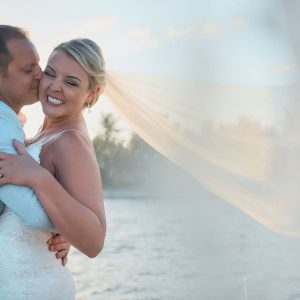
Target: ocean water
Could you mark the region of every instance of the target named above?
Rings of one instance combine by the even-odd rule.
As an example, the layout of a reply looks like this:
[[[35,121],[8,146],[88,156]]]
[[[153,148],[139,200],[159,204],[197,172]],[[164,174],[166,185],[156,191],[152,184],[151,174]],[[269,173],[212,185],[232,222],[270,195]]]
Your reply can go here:
[[[105,203],[108,227],[105,247],[101,254],[94,259],[86,258],[75,249],[72,249],[68,265],[74,276],[77,288],[77,299],[134,300],[163,299],[246,300],[293,300],[300,299],[300,239],[287,237],[276,234],[265,228],[235,208],[224,202],[211,196],[204,195],[194,199],[182,197],[177,199],[141,198],[125,198],[105,199]]]

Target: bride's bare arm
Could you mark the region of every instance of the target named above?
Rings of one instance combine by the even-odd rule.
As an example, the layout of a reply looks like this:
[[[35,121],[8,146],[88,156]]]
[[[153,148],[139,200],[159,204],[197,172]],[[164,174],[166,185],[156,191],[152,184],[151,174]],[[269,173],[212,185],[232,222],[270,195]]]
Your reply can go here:
[[[45,159],[47,164],[53,164],[56,179],[51,175],[47,173],[34,182],[32,188],[36,191],[37,195],[54,224],[71,244],[90,257],[94,257],[103,249],[106,227],[105,216],[103,203],[101,178],[99,168],[90,144],[85,139],[82,135],[74,133],[68,133],[59,138],[57,141],[50,144],[46,150]]]
[[[78,134],[65,134],[48,146],[42,158],[44,165],[51,165],[54,169],[55,178],[50,172],[33,161],[30,156],[25,153],[18,156],[11,155],[4,160],[3,166],[6,176],[1,179],[3,182],[30,186],[36,193],[38,198],[55,226],[68,241],[86,255],[90,257],[95,257],[103,248],[106,229],[105,215],[102,194],[102,188],[100,171],[91,146],[84,137]],[[19,152],[25,152],[17,146]]]

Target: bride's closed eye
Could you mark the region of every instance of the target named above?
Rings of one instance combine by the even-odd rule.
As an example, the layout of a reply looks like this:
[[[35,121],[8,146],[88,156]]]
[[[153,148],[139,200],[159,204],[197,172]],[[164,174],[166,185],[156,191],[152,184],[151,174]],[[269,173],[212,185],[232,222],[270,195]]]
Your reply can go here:
[[[43,75],[44,74],[47,76],[55,78],[56,76],[55,72],[52,71],[48,69],[46,69],[43,71]],[[65,82],[67,85],[77,87],[78,85],[78,83],[69,79],[66,79]]]
[[[67,82],[65,83],[71,86],[75,86],[73,87],[78,86],[78,84],[74,82],[68,80],[64,81]]]
[[[55,74],[53,72],[46,70],[44,70],[43,73],[44,74],[51,77],[55,77]]]

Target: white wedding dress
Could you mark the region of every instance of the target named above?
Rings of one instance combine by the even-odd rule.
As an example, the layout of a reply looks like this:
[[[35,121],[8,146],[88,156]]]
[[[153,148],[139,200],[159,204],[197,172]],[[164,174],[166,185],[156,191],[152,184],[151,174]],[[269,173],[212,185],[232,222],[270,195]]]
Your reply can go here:
[[[6,206],[4,213],[0,217],[0,300],[17,300],[21,299],[40,300],[66,300],[75,298],[75,286],[70,272],[67,267],[62,267],[60,259],[56,259],[54,252],[50,252],[46,242],[51,237],[50,233],[34,229],[22,223],[18,217]],[[38,160],[42,144],[38,142],[27,147],[28,153]]]

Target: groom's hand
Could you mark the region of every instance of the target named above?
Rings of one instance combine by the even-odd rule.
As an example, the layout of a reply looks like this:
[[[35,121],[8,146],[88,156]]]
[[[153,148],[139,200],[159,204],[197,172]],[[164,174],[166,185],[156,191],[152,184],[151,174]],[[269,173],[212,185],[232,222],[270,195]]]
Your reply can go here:
[[[63,267],[66,264],[68,260],[68,255],[70,248],[71,245],[69,244],[61,234],[52,233],[52,238],[50,238],[47,242],[49,251],[57,253],[55,255],[57,259],[61,259]]]
[[[9,154],[0,152],[0,186],[7,184],[24,185],[33,188],[38,178],[40,178],[42,173],[40,172],[48,172],[45,168],[41,167],[26,151],[26,148],[22,145],[16,140],[14,140],[13,145],[17,151],[18,155]]]

